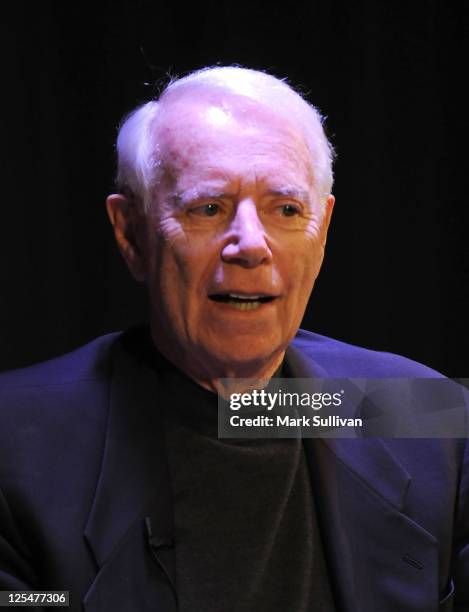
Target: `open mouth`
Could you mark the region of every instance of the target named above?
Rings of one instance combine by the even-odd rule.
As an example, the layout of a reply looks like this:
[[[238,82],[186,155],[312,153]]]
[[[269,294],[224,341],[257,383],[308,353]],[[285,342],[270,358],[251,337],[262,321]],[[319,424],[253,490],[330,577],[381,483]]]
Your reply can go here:
[[[217,302],[227,304],[232,307],[239,310],[244,310],[244,311],[257,309],[263,304],[271,302],[277,297],[275,296],[245,295],[231,293],[229,294],[214,294],[209,296],[210,299]]]

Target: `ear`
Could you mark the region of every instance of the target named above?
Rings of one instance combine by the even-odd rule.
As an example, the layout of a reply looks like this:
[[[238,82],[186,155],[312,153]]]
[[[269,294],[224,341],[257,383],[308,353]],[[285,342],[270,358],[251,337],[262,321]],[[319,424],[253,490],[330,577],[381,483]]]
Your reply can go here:
[[[331,194],[330,194],[327,199],[324,205],[325,209],[324,214],[322,221],[321,232],[320,237],[321,235],[321,244],[324,250],[327,238],[327,234],[330,223],[335,201],[335,197]]]
[[[146,280],[145,252],[145,221],[143,212],[134,200],[121,194],[113,194],[108,196],[106,202],[107,212],[112,225],[114,229],[114,233],[119,249],[125,260],[133,276],[137,281],[142,282]]]

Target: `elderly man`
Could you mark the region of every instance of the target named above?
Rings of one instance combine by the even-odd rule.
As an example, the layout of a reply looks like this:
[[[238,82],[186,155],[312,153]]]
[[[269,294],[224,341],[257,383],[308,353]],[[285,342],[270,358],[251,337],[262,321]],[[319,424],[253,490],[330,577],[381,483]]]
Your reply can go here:
[[[360,349],[298,329],[321,265],[333,206],[331,152],[318,112],[282,81],[264,73],[234,67],[205,69],[171,83],[158,99],[139,108],[125,120],[118,137],[118,193],[108,196],[107,207],[119,247],[133,276],[149,287],[150,325],[103,337],[69,355],[25,370],[4,374],[1,380],[2,427],[0,475],[0,587],[5,590],[69,589],[72,609],[90,612],[251,611],[436,612],[469,609],[469,518],[465,440],[225,439],[217,438],[217,390],[223,378],[320,377],[434,377],[436,373],[402,357]]]

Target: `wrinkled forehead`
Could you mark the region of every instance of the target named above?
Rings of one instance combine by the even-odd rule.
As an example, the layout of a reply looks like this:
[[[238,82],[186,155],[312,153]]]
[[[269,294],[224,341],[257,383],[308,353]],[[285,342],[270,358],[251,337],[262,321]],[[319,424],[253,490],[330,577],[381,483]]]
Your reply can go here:
[[[301,161],[302,166],[311,166],[311,157],[304,135],[299,127],[282,114],[267,106],[251,99],[218,89],[198,88],[162,100],[155,137],[158,142],[160,159],[166,168],[184,165],[202,159],[205,153],[217,150],[231,156],[243,155],[248,151],[256,156],[273,157],[277,154],[282,154],[294,163]],[[241,137],[243,150],[240,149]]]
[[[245,122],[261,120],[279,121],[283,115],[284,121],[287,115],[278,109],[272,100],[270,104],[263,103],[250,97],[233,92],[222,87],[204,84],[191,84],[166,93],[160,99],[161,116],[169,117],[190,112],[205,112],[210,109],[218,109],[220,120],[223,115],[226,119],[230,118]]]

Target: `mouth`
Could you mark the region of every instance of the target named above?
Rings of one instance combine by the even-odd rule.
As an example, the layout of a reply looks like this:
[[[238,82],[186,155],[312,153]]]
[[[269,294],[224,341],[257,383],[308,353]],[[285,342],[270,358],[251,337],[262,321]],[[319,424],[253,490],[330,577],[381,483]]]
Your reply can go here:
[[[279,296],[269,295],[256,295],[233,293],[228,293],[226,294],[215,294],[209,295],[209,299],[216,302],[226,304],[231,307],[243,311],[256,310],[264,304],[273,302]]]

